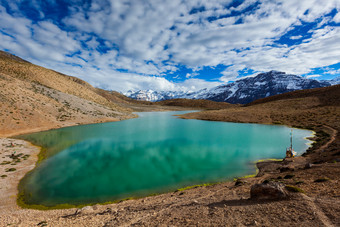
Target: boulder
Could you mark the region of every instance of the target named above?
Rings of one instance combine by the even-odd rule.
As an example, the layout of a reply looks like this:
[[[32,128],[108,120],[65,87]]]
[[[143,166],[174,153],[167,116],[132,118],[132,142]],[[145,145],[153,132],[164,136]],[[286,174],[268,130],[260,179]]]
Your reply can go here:
[[[307,163],[304,168],[307,169],[309,169],[313,167],[313,164],[309,163]]]
[[[85,207],[78,209],[77,210],[75,214],[85,214],[92,213],[93,212],[93,208],[90,206],[85,206]]]
[[[244,184],[248,182],[243,179],[237,179],[235,182],[235,186],[239,186]]]
[[[279,169],[280,173],[286,172],[289,171],[294,171],[294,168],[290,167],[280,167]]]
[[[260,184],[256,184],[252,186],[250,191],[251,199],[266,200],[274,200],[283,199],[287,198],[288,194],[283,183],[270,181],[265,183]]]

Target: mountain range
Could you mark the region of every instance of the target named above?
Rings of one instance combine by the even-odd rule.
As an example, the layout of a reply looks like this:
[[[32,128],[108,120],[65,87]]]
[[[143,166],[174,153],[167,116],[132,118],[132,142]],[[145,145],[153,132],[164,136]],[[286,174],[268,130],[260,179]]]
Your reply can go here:
[[[195,92],[171,91],[157,91],[149,90],[129,91],[123,94],[133,99],[149,101],[159,101],[178,98],[195,99],[205,99],[220,102],[226,102],[234,104],[246,104],[258,99],[293,91],[300,90],[324,87],[335,85],[340,83],[339,77],[328,81],[319,81],[314,79],[310,79],[295,75],[277,71],[269,71],[271,72],[261,73],[254,77],[250,77],[238,80],[232,83],[218,86],[211,89],[203,89]]]

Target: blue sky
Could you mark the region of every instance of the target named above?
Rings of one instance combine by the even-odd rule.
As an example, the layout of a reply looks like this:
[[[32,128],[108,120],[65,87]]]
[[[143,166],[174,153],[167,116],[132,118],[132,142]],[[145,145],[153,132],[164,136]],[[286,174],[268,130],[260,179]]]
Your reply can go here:
[[[142,89],[165,90],[195,90],[212,87],[271,70],[276,70],[317,79],[331,79],[340,75],[340,0],[334,0],[259,0],[223,0],[192,0],[188,1],[174,0],[66,0],[0,0],[0,49],[4,50],[37,64],[83,79],[97,87],[121,91]]]

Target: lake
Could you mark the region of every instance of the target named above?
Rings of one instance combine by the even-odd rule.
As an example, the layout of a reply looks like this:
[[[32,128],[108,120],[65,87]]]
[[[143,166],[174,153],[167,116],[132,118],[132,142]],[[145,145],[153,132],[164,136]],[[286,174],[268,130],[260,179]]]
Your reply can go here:
[[[47,159],[38,164],[36,168],[25,176],[21,184],[21,189],[24,193],[24,201],[28,204],[39,204],[47,206],[54,206],[60,204],[79,204],[96,203],[149,195],[155,193],[161,193],[196,184],[219,182],[254,173],[256,160],[271,158],[284,158],[286,149],[290,144],[290,128],[282,126],[234,123],[179,119],[172,115],[187,113],[186,112],[155,112],[139,113],[139,118],[116,122],[76,126],[19,136],[19,138],[24,139],[47,149]],[[293,147],[298,154],[302,154],[308,147],[309,141],[304,138],[311,136],[312,132],[307,130],[293,129]]]

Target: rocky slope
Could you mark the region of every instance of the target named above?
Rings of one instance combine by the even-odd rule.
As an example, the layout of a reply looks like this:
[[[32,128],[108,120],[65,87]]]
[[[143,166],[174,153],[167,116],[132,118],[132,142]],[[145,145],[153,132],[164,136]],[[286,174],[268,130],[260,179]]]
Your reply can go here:
[[[142,90],[134,91],[130,90],[124,93],[122,93],[126,96],[136,100],[145,101],[155,102],[160,101],[173,99],[180,98],[186,95],[186,93],[179,91],[162,91],[146,90]]]
[[[275,95],[297,90],[309,89],[330,86],[339,82],[336,80],[328,82],[329,81],[321,81],[309,79],[294,75],[276,71],[270,71],[270,72],[258,74],[256,77],[245,78],[229,84],[223,85],[210,89],[203,89],[196,92],[178,92],[164,91],[166,92],[148,90],[144,91],[142,90],[134,92],[130,91],[124,94],[130,97],[139,100],[158,101],[177,98],[198,99],[204,99],[221,102],[235,103],[244,104],[249,103],[255,100]]]
[[[120,106],[119,101],[120,99],[115,102],[107,98],[95,88],[89,84],[75,77],[68,76],[30,63],[24,60],[2,51],[1,50],[0,55],[0,136],[16,134],[53,128],[72,125],[108,121],[115,121],[130,118],[134,116],[128,108]]]
[[[331,84],[327,82],[322,82],[315,80],[311,79],[307,79],[299,76],[289,74],[285,74],[284,72],[271,71],[269,72],[260,74],[255,77],[246,78],[227,85],[223,85],[209,91],[206,97],[207,99],[217,101],[223,101],[231,103],[237,103],[244,104],[249,103],[255,100],[275,95],[293,91],[323,87],[330,86]]]
[[[223,102],[216,102],[208,100],[200,99],[193,100],[187,99],[171,99],[169,100],[165,100],[157,102],[154,103],[161,106],[163,106],[184,107],[196,110],[201,109],[211,110],[224,109],[234,107],[238,105],[236,105]]]

